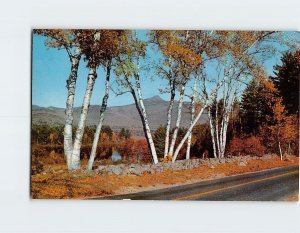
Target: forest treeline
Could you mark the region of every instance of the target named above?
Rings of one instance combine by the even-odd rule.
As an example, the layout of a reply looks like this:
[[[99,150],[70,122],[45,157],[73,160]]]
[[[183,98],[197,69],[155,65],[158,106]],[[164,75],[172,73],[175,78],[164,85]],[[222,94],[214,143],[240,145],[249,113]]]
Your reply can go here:
[[[51,145],[60,145],[70,171],[80,169],[80,163],[83,153],[88,159],[87,170],[91,170],[95,159],[105,148],[110,150],[117,145],[120,153],[140,160],[140,155],[146,161],[156,162],[180,159],[189,159],[193,157],[209,156],[219,158],[229,155],[277,153],[282,157],[286,153],[298,153],[299,76],[300,52],[295,49],[297,44],[292,36],[287,39],[280,32],[270,31],[238,31],[152,30],[147,33],[147,39],[143,38],[134,30],[34,30],[34,33],[46,37],[46,46],[65,50],[69,56],[70,72],[67,82],[66,118],[64,127],[52,128],[43,139],[39,139],[40,131],[36,128],[48,126],[33,126],[32,142],[36,145],[46,142]],[[123,138],[108,127],[103,125],[107,103],[112,87],[112,76],[117,86],[113,94],[120,95],[130,92],[143,125],[145,139],[135,140],[129,137]],[[148,120],[147,110],[144,104],[141,80],[147,78],[150,68],[155,74],[155,78],[165,80],[167,85],[160,91],[169,95],[169,103],[165,124],[154,131]],[[79,62],[84,62],[89,70],[80,118],[77,126],[73,126],[73,110]],[[86,121],[94,84],[99,78],[104,81],[105,91],[100,105],[99,122],[95,127],[86,127]],[[283,56],[280,64],[274,67],[274,77],[268,77],[263,66],[264,61],[274,55],[280,45],[290,48]],[[190,101],[190,126],[186,129],[181,127],[182,104],[187,97]],[[201,125],[197,124],[205,109],[208,113],[208,123]],[[178,101],[176,119],[172,119],[174,100]],[[148,58],[150,48],[158,55],[153,59]],[[99,68],[106,72],[105,77],[97,77]],[[171,129],[171,122],[175,122],[175,127]],[[90,149],[84,153],[87,144]]]

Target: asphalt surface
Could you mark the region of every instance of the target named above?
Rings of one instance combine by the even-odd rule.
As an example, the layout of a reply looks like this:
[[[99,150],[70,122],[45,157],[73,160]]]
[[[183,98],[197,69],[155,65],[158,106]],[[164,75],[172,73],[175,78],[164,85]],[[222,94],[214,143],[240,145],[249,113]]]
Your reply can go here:
[[[93,198],[96,199],[100,199],[121,200],[125,199],[138,200],[194,200],[217,201],[276,201],[298,192],[299,188],[299,166],[291,166],[287,167],[273,169],[257,172],[217,179],[172,187],[122,195],[109,196],[100,198]]]

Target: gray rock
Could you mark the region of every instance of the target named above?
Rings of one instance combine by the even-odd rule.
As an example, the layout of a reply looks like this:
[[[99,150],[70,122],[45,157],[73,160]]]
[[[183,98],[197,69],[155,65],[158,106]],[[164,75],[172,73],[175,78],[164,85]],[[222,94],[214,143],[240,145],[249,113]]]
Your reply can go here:
[[[174,163],[170,162],[166,162],[155,164],[142,164],[144,165],[136,164],[131,164],[125,165],[127,164],[111,165],[106,166],[100,165],[95,171],[96,173],[101,174],[105,174],[128,175],[135,175],[139,176],[146,172],[151,174],[163,172],[163,171],[168,169],[175,170],[181,170],[192,169],[201,166],[207,166],[213,170],[217,165],[227,163],[231,163],[238,164],[238,166],[246,166],[249,160],[256,159],[269,159],[274,157],[274,155],[265,155],[261,157],[252,157],[248,155],[246,156],[238,156],[222,158],[218,159],[219,158],[200,159],[180,160]]]
[[[225,162],[225,158],[220,158],[219,161],[220,164],[224,164]]]
[[[238,164],[238,166],[246,166],[247,164],[248,163],[244,161],[240,161]]]

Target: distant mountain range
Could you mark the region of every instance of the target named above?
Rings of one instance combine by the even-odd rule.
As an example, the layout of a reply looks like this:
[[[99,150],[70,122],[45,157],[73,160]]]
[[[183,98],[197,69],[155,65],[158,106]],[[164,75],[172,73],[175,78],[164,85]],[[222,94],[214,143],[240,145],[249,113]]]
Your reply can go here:
[[[129,128],[135,136],[143,136],[142,124],[134,103],[129,105],[121,106],[108,107],[105,113],[104,124],[110,126],[114,131],[118,131],[122,128]],[[155,96],[144,100],[144,102],[148,116],[150,126],[154,130],[160,126],[165,124],[166,120],[167,110],[169,103],[158,96]],[[65,118],[65,108],[49,107],[41,107],[36,105],[32,105],[32,124],[41,124],[45,123],[51,125],[60,125],[64,124]],[[96,125],[99,117],[99,105],[91,105],[89,109],[87,121],[87,125]],[[189,103],[183,103],[183,111],[181,123],[181,127],[188,127],[190,122]],[[76,125],[78,121],[81,110],[81,106],[74,108],[74,125]],[[175,102],[172,114],[172,128],[174,125],[176,120],[177,112],[178,102]],[[207,122],[208,117],[205,111],[199,121],[199,123]]]

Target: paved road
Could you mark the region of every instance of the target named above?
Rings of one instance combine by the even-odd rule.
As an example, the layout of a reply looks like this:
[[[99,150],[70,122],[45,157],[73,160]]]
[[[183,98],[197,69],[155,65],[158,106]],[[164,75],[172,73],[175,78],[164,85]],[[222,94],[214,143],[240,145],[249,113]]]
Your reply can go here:
[[[191,184],[149,191],[145,191],[131,194],[111,196],[102,198],[95,198],[98,199],[109,199],[120,200],[124,199],[141,200],[199,200],[222,201],[274,201],[279,200],[290,195],[298,192],[299,188],[299,166],[291,166],[289,167],[279,168],[253,173],[234,176]]]

